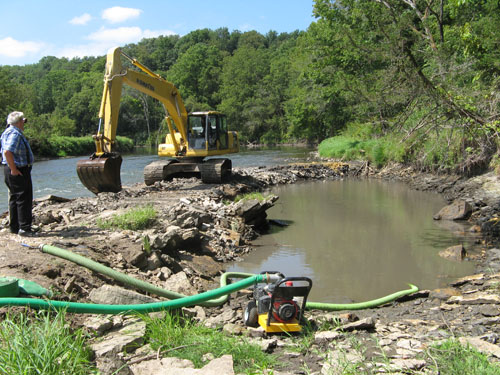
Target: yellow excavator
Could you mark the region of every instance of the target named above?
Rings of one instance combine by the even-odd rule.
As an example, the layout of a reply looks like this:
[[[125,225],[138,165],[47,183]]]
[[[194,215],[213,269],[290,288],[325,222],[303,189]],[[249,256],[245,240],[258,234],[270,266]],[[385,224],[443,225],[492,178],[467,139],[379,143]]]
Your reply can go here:
[[[102,192],[117,192],[121,190],[120,170],[122,159],[116,148],[116,135],[122,86],[126,84],[160,101],[164,107],[166,124],[169,132],[166,136],[165,142],[158,145],[158,155],[171,158],[156,161],[144,167],[144,180],[146,185],[151,185],[158,181],[167,180],[175,176],[192,175],[200,176],[204,183],[219,183],[231,174],[232,163],[230,159],[220,158],[204,159],[213,156],[239,152],[238,133],[228,130],[226,118],[222,113],[215,111],[187,113],[180,94],[174,85],[116,47],[108,50],[104,80],[104,86],[99,114],[99,124],[97,134],[93,136],[96,146],[96,152],[88,158],[77,162],[77,173],[83,185],[95,194]],[[141,70],[127,69],[122,66],[121,60],[122,56],[129,60],[133,65]]]

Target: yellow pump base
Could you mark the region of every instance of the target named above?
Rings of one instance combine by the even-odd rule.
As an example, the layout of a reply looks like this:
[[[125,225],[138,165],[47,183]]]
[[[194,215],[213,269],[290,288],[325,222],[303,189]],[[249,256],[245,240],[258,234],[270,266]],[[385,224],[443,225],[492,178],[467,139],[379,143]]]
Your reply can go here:
[[[288,323],[282,323],[271,320],[270,325],[267,325],[268,314],[259,314],[258,318],[258,322],[260,326],[264,329],[266,333],[271,333],[294,332],[300,332],[302,328],[297,320],[298,319],[294,319]]]

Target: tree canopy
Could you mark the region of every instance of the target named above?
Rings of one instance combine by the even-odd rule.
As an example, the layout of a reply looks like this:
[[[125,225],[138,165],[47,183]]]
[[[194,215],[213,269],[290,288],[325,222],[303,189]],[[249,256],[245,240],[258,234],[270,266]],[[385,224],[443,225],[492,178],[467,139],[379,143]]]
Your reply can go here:
[[[160,36],[124,46],[123,51],[177,85],[188,111],[215,109],[227,114],[230,129],[238,130],[243,142],[276,143],[306,141],[314,144],[338,135],[368,139],[388,139],[398,147],[399,161],[412,162],[424,167],[453,166],[468,174],[485,167],[497,155],[500,120],[500,4],[494,0],[314,0],[314,14],[317,19],[306,31],[279,33],[271,30],[267,33],[230,31],[226,28],[196,30],[184,36]],[[0,66],[0,109],[5,117],[13,109],[21,109],[32,118],[33,125],[30,136],[82,136],[96,132],[105,57],[90,57],[70,59],[47,56],[31,66]],[[130,88],[123,88],[118,134],[132,138],[138,143],[153,141],[161,130],[164,117],[163,109],[158,102]]]

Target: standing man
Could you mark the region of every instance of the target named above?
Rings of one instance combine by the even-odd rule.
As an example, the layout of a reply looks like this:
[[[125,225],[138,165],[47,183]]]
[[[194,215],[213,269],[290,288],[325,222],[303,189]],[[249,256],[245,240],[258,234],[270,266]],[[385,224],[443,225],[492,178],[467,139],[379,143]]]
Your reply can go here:
[[[2,165],[4,165],[4,172],[5,182],[9,190],[9,201],[10,229],[11,233],[17,233],[22,236],[32,236],[32,210],[33,192],[31,176],[31,170],[34,159],[33,154],[28,142],[23,133],[24,129],[24,125],[27,121],[22,112],[11,112],[7,118],[7,129],[1,134]]]

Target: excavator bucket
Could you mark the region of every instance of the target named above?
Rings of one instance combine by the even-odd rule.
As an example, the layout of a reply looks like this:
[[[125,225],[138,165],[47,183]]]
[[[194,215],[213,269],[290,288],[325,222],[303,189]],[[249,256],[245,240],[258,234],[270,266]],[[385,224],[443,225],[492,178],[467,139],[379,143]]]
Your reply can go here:
[[[120,154],[106,154],[99,157],[92,156],[89,159],[79,160],[77,164],[77,173],[83,185],[92,192],[96,194],[103,192],[119,192],[121,188],[120,170],[122,161]]]

